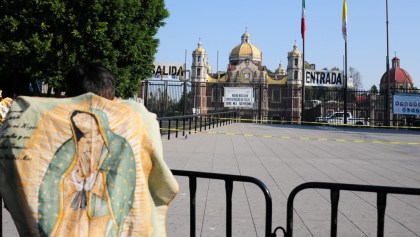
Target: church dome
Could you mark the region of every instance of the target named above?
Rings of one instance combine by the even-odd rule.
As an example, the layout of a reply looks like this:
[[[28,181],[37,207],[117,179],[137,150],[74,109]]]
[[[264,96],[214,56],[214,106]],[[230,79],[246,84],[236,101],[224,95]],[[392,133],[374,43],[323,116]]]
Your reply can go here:
[[[300,51],[296,48],[298,47],[296,41],[293,47],[293,51],[289,52],[289,55],[296,56],[297,56],[301,55]]]
[[[409,85],[410,88],[414,87],[413,86],[413,81],[410,75],[407,71],[400,67],[400,60],[397,56],[392,59],[392,67],[389,71],[390,75],[390,83],[391,87],[398,87],[402,86],[405,88]],[[385,72],[381,78],[381,79],[380,83],[381,87],[386,87],[387,82],[386,80],[386,76],[387,72]]]
[[[262,57],[261,52],[255,45],[251,44],[250,35],[247,31],[242,35],[241,40],[241,44],[240,44],[233,48],[230,54],[229,59],[230,63],[233,64],[238,64],[242,61],[247,60],[260,62],[262,61]]]
[[[198,46],[193,52],[194,53],[205,53],[205,51],[203,47],[202,46],[201,39],[199,39]]]

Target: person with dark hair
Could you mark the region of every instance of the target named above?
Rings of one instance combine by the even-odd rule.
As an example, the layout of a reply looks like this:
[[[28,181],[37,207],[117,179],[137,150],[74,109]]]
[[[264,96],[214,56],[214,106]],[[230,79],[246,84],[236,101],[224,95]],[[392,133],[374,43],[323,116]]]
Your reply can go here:
[[[72,237],[139,236],[162,237],[166,236],[165,221],[168,207],[180,189],[177,182],[163,158],[162,142],[155,114],[149,112],[142,104],[127,100],[115,99],[115,76],[106,68],[97,64],[85,64],[69,69],[64,77],[67,87],[67,98],[17,97],[7,115],[5,124],[0,128],[0,192],[21,236],[65,236]]]
[[[71,97],[80,95],[89,92],[91,92],[102,97],[112,100],[115,96],[115,86],[116,82],[115,77],[108,69],[98,64],[90,63],[74,67],[68,70],[65,75],[64,80],[66,87],[66,96]]]

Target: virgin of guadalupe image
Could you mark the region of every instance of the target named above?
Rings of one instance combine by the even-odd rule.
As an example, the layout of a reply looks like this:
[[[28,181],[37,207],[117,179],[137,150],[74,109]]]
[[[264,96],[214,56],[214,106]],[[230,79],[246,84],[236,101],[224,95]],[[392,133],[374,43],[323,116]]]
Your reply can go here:
[[[102,111],[96,110],[91,112],[76,110],[70,113],[69,122],[73,136],[58,148],[51,161],[44,177],[39,191],[38,228],[42,236],[64,236],[68,237],[75,236],[79,237],[90,236],[120,236],[124,221],[132,208],[134,197],[136,164],[134,158],[133,152],[128,142],[123,138],[110,130],[106,115]]]

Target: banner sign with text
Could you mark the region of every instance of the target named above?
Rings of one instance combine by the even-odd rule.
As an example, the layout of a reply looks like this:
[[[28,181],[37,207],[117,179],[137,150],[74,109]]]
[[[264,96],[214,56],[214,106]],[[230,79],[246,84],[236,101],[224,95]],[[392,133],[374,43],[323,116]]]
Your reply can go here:
[[[393,96],[393,113],[395,114],[416,115],[420,115],[420,94],[396,94],[394,95]]]
[[[305,71],[305,86],[311,86],[332,87],[343,87],[345,79],[344,78],[344,74],[340,71],[315,70],[307,69]]]
[[[252,108],[253,106],[254,101],[253,88],[251,87],[244,88],[238,87],[225,87],[224,90],[224,107],[241,108]]]
[[[184,64],[174,63],[163,63],[155,62],[154,64],[153,79],[156,80],[178,80],[183,79],[184,75]]]

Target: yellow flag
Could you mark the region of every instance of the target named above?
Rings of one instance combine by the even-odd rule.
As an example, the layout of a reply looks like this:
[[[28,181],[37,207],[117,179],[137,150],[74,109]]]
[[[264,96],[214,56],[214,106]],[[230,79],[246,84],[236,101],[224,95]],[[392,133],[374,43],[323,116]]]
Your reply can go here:
[[[342,21],[342,32],[344,40],[347,41],[347,7],[346,0],[344,0],[343,4]]]

